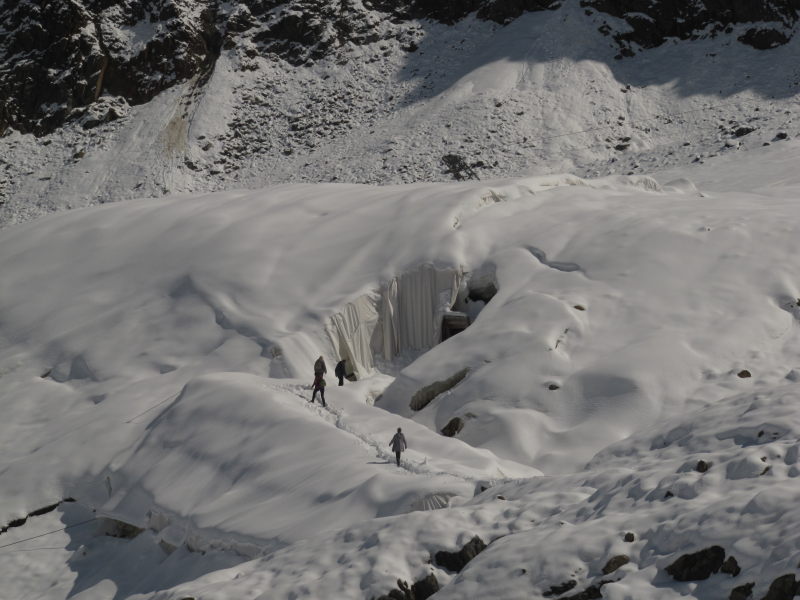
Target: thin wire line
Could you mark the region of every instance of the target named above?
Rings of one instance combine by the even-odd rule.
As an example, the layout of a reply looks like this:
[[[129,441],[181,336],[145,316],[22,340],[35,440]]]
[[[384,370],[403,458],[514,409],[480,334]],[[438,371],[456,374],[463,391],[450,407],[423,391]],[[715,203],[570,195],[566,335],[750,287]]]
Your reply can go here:
[[[132,422],[139,417],[156,408],[176,398],[180,393],[179,391],[158,403],[150,407],[144,411],[125,421],[126,425]]]
[[[47,532],[34,536],[23,539],[7,544],[0,546],[0,549],[6,548],[21,543],[63,531],[89,523],[93,521],[97,520],[97,517],[92,517],[92,518],[67,526],[63,528]]]

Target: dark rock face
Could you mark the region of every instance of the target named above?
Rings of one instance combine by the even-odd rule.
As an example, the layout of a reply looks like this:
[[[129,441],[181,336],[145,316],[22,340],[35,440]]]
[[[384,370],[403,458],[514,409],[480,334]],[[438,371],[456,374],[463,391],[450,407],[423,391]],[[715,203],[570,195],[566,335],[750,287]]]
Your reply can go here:
[[[441,431],[442,435],[449,437],[452,437],[456,435],[462,430],[464,426],[464,422],[461,418],[457,417],[453,417]]]
[[[577,581],[573,579],[565,582],[561,584],[551,586],[548,590],[543,593],[542,595],[547,598],[555,596],[559,596],[571,590],[577,586]]]
[[[454,552],[438,551],[435,556],[435,563],[453,572],[460,572],[466,564],[486,548],[486,545],[479,536],[474,536],[460,551]]]
[[[365,4],[382,11],[393,14],[397,17],[404,18],[426,18],[449,24],[454,23],[472,13],[477,11],[478,18],[494,21],[500,23],[506,23],[516,18],[525,12],[557,9],[561,4],[561,0],[407,0],[403,1],[391,0],[367,0]]]
[[[793,574],[786,574],[775,579],[771,584],[767,593],[762,600],[792,600],[800,590],[800,582],[796,581]]]
[[[469,372],[469,368],[465,368],[442,381],[436,381],[426,386],[415,392],[411,399],[410,406],[411,409],[417,411],[422,409],[426,406],[437,396],[453,388],[465,378]]]
[[[711,467],[713,463],[702,460],[699,460],[695,468],[696,472],[704,473],[708,471]]]
[[[749,2],[745,0],[699,0],[695,2],[653,2],[649,0],[580,0],[582,6],[623,19],[631,27],[631,31],[612,33],[609,27],[603,32],[613,36],[621,49],[620,56],[631,56],[638,45],[645,49],[660,46],[669,38],[692,39],[707,35],[713,37],[719,34],[732,32],[734,26],[748,24],[752,26],[738,37],[739,41],[758,49],[768,49],[787,42],[798,19],[797,12],[800,8],[800,0],[770,0],[762,2]]]
[[[601,580],[599,583],[591,585],[584,590],[576,594],[575,594],[561,598],[560,600],[595,600],[603,597],[601,590],[602,586],[610,582],[610,580]]]
[[[602,573],[607,575],[615,571],[624,565],[630,562],[630,558],[625,555],[618,555],[611,558],[602,569]]]
[[[729,556],[724,562],[719,570],[723,573],[729,574],[734,577],[735,577],[741,572],[741,568],[739,567],[738,562],[733,556]]]
[[[415,600],[425,600],[441,589],[439,587],[438,581],[434,575],[431,574],[423,579],[416,582],[412,585],[411,590]]]
[[[377,600],[426,600],[440,589],[437,578],[432,574],[416,582],[410,588],[407,582],[399,579],[397,581],[398,588],[390,591],[388,594],[378,597]]]
[[[691,554],[686,554],[681,556],[674,562],[666,568],[666,572],[670,574],[676,581],[695,581],[707,579],[711,574],[719,572],[725,558],[725,552],[723,548],[719,546],[713,546]]]
[[[103,95],[117,96],[132,104],[147,102],[160,92],[212,67],[218,54],[221,41],[214,4],[163,2],[156,0],[73,0],[66,2],[20,3],[10,0],[0,0],[0,19],[6,32],[0,39],[0,136],[9,126],[25,133],[44,134],[63,124],[66,120],[83,114],[79,109],[95,102]]]
[[[0,136],[10,128],[37,135],[49,133],[71,119],[81,118],[100,98],[114,98],[117,105],[136,105],[181,82],[210,75],[222,49],[236,51],[241,69],[256,69],[255,56],[284,61],[293,66],[309,65],[326,56],[338,56],[347,46],[380,43],[382,51],[416,51],[427,19],[450,25],[470,15],[505,25],[525,13],[559,9],[563,0],[364,0],[361,4],[343,0],[176,0],[65,0],[57,2],[24,2],[0,0],[0,21],[4,32],[0,39]],[[692,3],[654,2],[647,0],[581,0],[582,6],[625,20],[632,29],[615,33],[608,24],[600,28],[620,45],[620,57],[660,45],[668,38],[686,39],[732,31],[741,24],[740,42],[765,50],[788,42],[798,19],[800,0],[768,0],[760,3],[746,0],[698,0]],[[86,128],[123,116],[117,108],[105,108],[85,119]]]
[[[731,592],[729,596],[729,600],[749,600],[752,596],[752,591],[754,587],[755,583],[751,582],[740,586],[735,587]]]

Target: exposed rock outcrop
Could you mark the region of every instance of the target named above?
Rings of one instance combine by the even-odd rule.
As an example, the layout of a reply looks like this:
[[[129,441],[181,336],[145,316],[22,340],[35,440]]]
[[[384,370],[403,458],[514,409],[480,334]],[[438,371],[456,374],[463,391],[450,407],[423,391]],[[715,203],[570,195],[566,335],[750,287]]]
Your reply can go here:
[[[464,425],[464,421],[459,417],[453,417],[445,426],[441,431],[442,435],[449,437],[452,437],[456,435],[463,429]]]
[[[450,571],[459,572],[476,556],[486,548],[486,545],[479,536],[474,536],[462,549],[457,552],[440,551],[435,554],[435,563],[440,566]]]
[[[694,553],[682,555],[665,569],[676,581],[695,581],[707,579],[713,574],[719,572],[725,558],[725,550],[721,547],[715,545]]]
[[[464,368],[446,379],[441,381],[436,381],[420,389],[411,397],[410,408],[416,411],[420,410],[426,406],[437,396],[453,388],[465,378],[469,372],[469,368]]]
[[[639,48],[646,49],[660,46],[669,39],[696,39],[700,37],[714,37],[723,33],[733,33],[735,28],[744,30],[737,36],[739,41],[758,49],[767,49],[787,43],[798,20],[799,0],[772,0],[768,2],[752,2],[717,0],[699,0],[695,2],[653,2],[649,0],[581,0],[581,6],[624,20],[630,28],[616,31],[607,24],[601,27],[601,31],[612,37],[620,47],[620,57],[633,55]]]
[[[402,580],[398,579],[397,583],[398,587],[387,594],[380,596],[375,600],[426,600],[440,589],[437,579],[433,574],[429,575],[409,586],[407,582]]]

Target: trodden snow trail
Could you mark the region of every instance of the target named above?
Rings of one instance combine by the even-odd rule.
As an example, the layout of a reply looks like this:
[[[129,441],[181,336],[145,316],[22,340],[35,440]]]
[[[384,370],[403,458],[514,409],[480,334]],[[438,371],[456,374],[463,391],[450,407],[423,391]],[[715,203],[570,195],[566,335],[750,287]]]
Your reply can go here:
[[[384,444],[368,434],[360,431],[347,422],[346,415],[342,409],[331,406],[330,402],[324,407],[313,404],[307,396],[300,391],[308,389],[301,384],[297,384],[282,386],[269,383],[269,387],[276,390],[288,392],[302,399],[307,409],[330,423],[342,431],[356,437],[362,446],[370,448],[375,452],[376,458],[384,460],[389,464],[394,464],[395,460],[394,453],[385,449]],[[407,458],[401,458],[400,467],[412,475],[436,476],[450,477],[473,484],[478,482],[479,478],[459,474],[442,470],[433,469],[428,466],[427,457],[421,461],[413,461]],[[497,479],[500,484],[510,478]],[[395,414],[396,419],[405,419]],[[373,406],[373,410],[384,410]]]

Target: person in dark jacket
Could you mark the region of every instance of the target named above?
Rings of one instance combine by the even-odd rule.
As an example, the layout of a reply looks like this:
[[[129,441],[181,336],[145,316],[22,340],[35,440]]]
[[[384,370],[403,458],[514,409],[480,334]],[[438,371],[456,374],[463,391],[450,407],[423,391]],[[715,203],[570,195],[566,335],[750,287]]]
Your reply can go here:
[[[327,368],[323,356],[321,356],[315,361],[314,368],[314,373],[315,377],[318,376],[324,376],[327,372]]]
[[[312,386],[313,390],[312,395],[310,402],[314,402],[317,392],[319,392],[322,406],[326,408],[326,403],[324,393],[326,383],[323,376],[321,374],[315,376]]]
[[[407,446],[406,440],[402,432],[399,426],[397,430],[390,443],[391,449],[395,452],[397,466],[400,466],[400,456],[403,451],[406,450]]]
[[[334,373],[338,380],[338,385],[343,387],[343,381],[346,375],[346,362],[344,358],[336,364]]]

